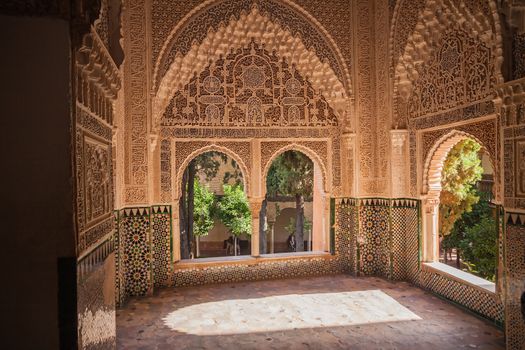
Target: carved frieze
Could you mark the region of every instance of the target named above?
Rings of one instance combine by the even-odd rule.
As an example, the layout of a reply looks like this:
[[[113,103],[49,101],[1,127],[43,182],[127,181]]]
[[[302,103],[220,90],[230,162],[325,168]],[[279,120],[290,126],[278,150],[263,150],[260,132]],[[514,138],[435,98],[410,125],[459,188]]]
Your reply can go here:
[[[124,198],[127,204],[135,204],[146,203],[148,194],[146,181],[148,173],[148,142],[147,138],[148,128],[147,85],[148,77],[147,73],[146,28],[146,3],[142,0],[129,0],[124,3],[124,52],[126,59],[124,66],[124,77],[126,97],[124,122],[128,127],[125,138],[126,149],[125,160],[125,190]]]
[[[455,29],[443,34],[441,44],[430,61],[416,66],[419,78],[415,81],[411,95],[407,102],[407,112],[412,118],[457,107],[470,101],[477,101],[489,96],[492,92],[491,87],[496,83],[494,75],[491,49],[482,42],[471,37],[464,31]]]
[[[263,127],[288,126],[309,127],[332,126],[338,125],[337,117],[323,96],[313,89],[310,83],[299,74],[295,68],[274,54],[268,52],[253,41],[251,45],[241,50],[233,50],[223,58],[208,65],[198,76],[194,76],[182,91],[177,92],[171,101],[162,119],[162,126],[215,126],[238,127],[254,126]]]
[[[279,24],[285,26],[286,30],[290,31],[291,37],[299,37],[304,43],[306,50],[314,52],[322,61],[327,62],[342,82],[347,80],[346,75],[348,70],[333,44],[327,39],[328,33],[322,30],[313,17],[292,2],[271,0],[258,2],[251,0],[225,0],[216,2],[208,1],[198,5],[190,1],[184,4],[171,5],[169,0],[156,0],[153,5],[152,18],[153,44],[153,58],[160,61],[155,77],[157,84],[166,73],[178,54],[184,56],[191,51],[194,42],[200,43],[204,41],[210,30],[217,31],[224,25],[225,19],[238,21],[252,12],[255,5],[257,12]],[[176,16],[166,16],[166,10],[170,10]],[[333,16],[332,10],[329,16]],[[265,30],[270,31],[271,27]],[[193,16],[188,16],[189,12]]]
[[[516,174],[516,196],[519,197],[525,198],[525,139],[523,140],[517,140],[515,148],[516,156],[516,167],[517,165]]]

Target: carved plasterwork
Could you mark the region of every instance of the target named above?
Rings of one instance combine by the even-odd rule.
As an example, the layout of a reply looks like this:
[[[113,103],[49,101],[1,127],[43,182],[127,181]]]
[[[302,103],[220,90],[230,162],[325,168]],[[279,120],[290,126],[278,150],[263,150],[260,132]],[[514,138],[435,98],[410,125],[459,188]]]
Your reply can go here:
[[[408,197],[409,189],[408,191],[409,175],[408,171],[409,167],[409,134],[407,130],[393,130],[390,132],[391,152],[391,180],[392,188],[391,193],[392,197]]]
[[[413,118],[456,107],[470,101],[478,101],[492,94],[491,88],[495,83],[492,60],[492,56],[490,48],[478,41],[470,37],[465,32],[457,30],[444,33],[441,44],[431,60],[423,65],[417,67],[418,76],[407,102],[407,114]]]
[[[419,8],[419,19],[415,27],[413,17],[393,19],[398,23],[392,27],[391,42],[395,47],[393,51],[393,62],[395,69],[394,89],[395,117],[393,121],[394,126],[406,127],[408,116],[419,116],[456,107],[477,101],[491,94],[490,88],[502,80],[500,69],[502,60],[500,32],[496,8],[492,1],[479,5],[440,0],[426,2],[424,9]],[[405,43],[403,39],[406,35],[399,26],[408,21],[412,21],[409,27],[413,29]],[[407,5],[398,5],[398,17],[402,11],[409,11],[404,7],[409,5],[407,1]]]
[[[427,159],[429,152],[437,145],[437,140],[454,130],[464,132],[476,139],[477,139],[490,155],[496,155],[498,146],[497,127],[497,118],[491,118],[491,119],[480,121],[475,123],[471,123],[459,125],[452,128],[446,128],[430,131],[423,132],[421,136],[422,154],[423,159]]]
[[[234,51],[207,66],[199,76],[193,77],[183,90],[176,93],[163,116],[162,126],[183,126],[272,127],[276,126],[287,127],[306,127],[337,126],[338,121],[332,109],[321,95],[312,88],[311,84],[300,75],[293,66],[288,65],[286,61],[268,52],[252,41],[248,47]]]
[[[375,3],[365,0],[352,2],[354,9],[353,25],[356,36],[355,60],[358,67],[355,71],[355,100],[357,120],[356,125],[358,139],[357,152],[359,160],[358,192],[362,196],[383,195],[387,193],[389,182],[388,176],[389,162],[389,138],[388,131],[390,126],[391,112],[390,96],[388,48],[389,18],[388,2],[382,1]]]
[[[516,163],[517,167],[516,172],[516,196],[519,197],[525,198],[525,140],[516,141],[516,147],[515,145],[516,155]]]
[[[78,250],[80,254],[112,231],[113,223],[111,216],[114,204],[113,188],[112,127],[114,113],[113,104],[115,98],[120,87],[120,78],[118,70],[102,41],[93,27],[90,33],[84,36],[81,46],[75,56],[75,112],[76,124],[75,159],[77,195],[76,216],[78,231]]]
[[[84,137],[84,152],[85,166],[84,170],[85,188],[85,212],[86,224],[88,225],[101,216],[105,214],[109,214],[113,207],[112,194],[112,176],[111,149],[109,144],[102,143],[88,137]]]
[[[501,120],[503,140],[503,160],[504,204],[506,208],[514,208],[525,209],[525,179],[525,148],[525,78],[513,81],[501,85],[497,87],[498,96],[495,100],[496,108],[501,116]]]
[[[124,123],[127,127],[125,137],[125,174],[124,178],[125,186],[124,201],[129,204],[145,203],[148,199],[148,190],[146,182],[148,175],[148,93],[148,89],[146,37],[146,3],[142,0],[129,0],[124,3],[123,12],[124,53],[126,58],[123,71],[124,77],[124,89],[126,93],[125,114]]]
[[[109,0],[100,0],[100,11],[98,19],[94,23],[93,25],[101,40],[104,44],[107,49],[109,46]]]
[[[209,61],[215,61],[228,54],[229,50],[247,46],[253,40],[270,52],[275,51],[278,56],[289,60],[290,64],[295,66],[300,75],[309,79],[313,87],[322,94],[340,117],[344,117],[348,114],[349,102],[347,98],[350,92],[348,75],[338,62],[330,57],[323,59],[319,57],[325,54],[333,53],[332,47],[324,42],[322,34],[316,33],[319,37],[316,43],[321,46],[309,46],[303,42],[304,37],[289,31],[290,23],[308,27],[308,21],[300,22],[273,22],[274,14],[265,12],[265,8],[271,5],[279,7],[272,1],[265,2],[253,7],[248,0],[250,10],[231,14],[237,16],[227,23],[217,23],[216,29],[211,22],[209,27],[203,28],[202,32],[193,31],[186,33],[193,26],[201,27],[211,19],[206,19],[209,13],[203,11],[205,18],[198,22],[193,16],[190,23],[179,24],[166,43],[157,63],[155,77],[159,87],[157,91],[153,106],[154,119],[157,120],[164,111],[172,96],[189,82],[195,73],[200,74],[205,68]],[[198,44],[188,47],[184,43],[188,35],[192,41],[196,39]],[[219,16],[214,12],[213,18],[225,18]],[[207,33],[206,37],[200,38],[201,33]],[[277,12],[279,17],[284,14]]]

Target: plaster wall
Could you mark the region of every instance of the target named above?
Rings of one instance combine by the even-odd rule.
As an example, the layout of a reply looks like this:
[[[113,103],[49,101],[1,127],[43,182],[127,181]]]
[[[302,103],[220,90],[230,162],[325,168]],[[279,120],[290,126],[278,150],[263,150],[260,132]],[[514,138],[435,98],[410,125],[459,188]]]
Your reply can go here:
[[[11,337],[3,338],[2,347],[19,349],[34,348],[37,339],[40,348],[59,349],[60,317],[67,341],[64,346],[75,344],[76,329],[75,258],[75,233],[73,207],[74,195],[72,166],[70,91],[70,55],[69,22],[58,19],[0,16],[0,39],[2,43],[0,91],[1,127],[3,133],[1,140],[4,182],[1,191],[3,220],[2,235],[4,246],[2,253],[4,281],[15,288],[3,288],[2,316],[6,318],[7,333],[28,334],[32,336]]]

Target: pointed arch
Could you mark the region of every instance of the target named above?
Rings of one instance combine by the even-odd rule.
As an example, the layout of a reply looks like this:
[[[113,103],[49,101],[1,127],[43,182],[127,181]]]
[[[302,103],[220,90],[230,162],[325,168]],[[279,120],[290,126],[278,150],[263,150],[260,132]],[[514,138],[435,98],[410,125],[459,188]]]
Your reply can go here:
[[[191,152],[177,168],[173,169],[175,174],[174,179],[175,179],[174,196],[173,200],[178,200],[182,191],[182,180],[184,172],[191,161],[198,156],[204,153],[213,151],[222,153],[233,159],[239,166],[242,173],[243,181],[243,187],[247,197],[249,197],[251,193],[250,188],[250,172],[244,160],[235,152],[226,147],[215,144],[211,144],[206,146],[198,148]]]
[[[209,0],[189,13],[173,30],[164,44],[155,65],[154,74],[153,121],[154,129],[170,100],[176,92],[186,85],[195,74],[199,74],[210,61],[215,61],[233,49],[243,48],[253,40],[270,52],[274,52],[294,65],[300,74],[309,80],[314,88],[322,94],[340,118],[350,113],[350,101],[348,97],[351,93],[350,74],[335,43],[317,21],[296,5],[270,1],[254,5],[250,2],[250,9],[217,24],[207,28],[207,35],[199,42],[195,41],[189,46],[178,48],[174,46],[186,28],[196,25],[199,15],[213,7],[227,6],[230,0],[219,1]],[[286,7],[285,11],[299,13],[298,21],[288,23],[273,17],[264,7],[271,3],[275,7]],[[293,28],[296,22],[309,28]],[[308,33],[300,32],[307,29]]]
[[[328,193],[330,192],[330,187],[329,189],[330,182],[328,178],[328,174],[326,169],[326,165],[316,152],[305,146],[295,143],[291,143],[280,148],[274,152],[264,165],[262,163],[262,179],[266,179],[270,168],[274,160],[280,155],[287,151],[297,151],[302,153],[312,160],[313,164],[319,166],[321,171],[323,187],[324,191]],[[263,186],[265,193],[266,191],[265,186]]]
[[[444,163],[451,149],[460,142],[467,139],[473,140],[482,146],[483,151],[488,154],[492,166],[495,172],[497,171],[495,156],[489,152],[487,146],[479,139],[475,136],[466,132],[457,130],[452,130],[440,138],[436,142],[428,154],[424,162],[423,179],[423,194],[426,194],[427,200],[432,200],[439,202],[440,195],[442,188],[441,182]]]
[[[394,104],[394,112],[393,125],[406,128],[408,113],[404,105],[413,92],[414,84],[420,77],[419,67],[423,67],[435,56],[443,41],[444,36],[448,33],[456,31],[461,31],[468,34],[469,38],[477,41],[488,48],[491,54],[490,67],[492,74],[493,86],[503,81],[501,72],[502,56],[501,32],[496,5],[493,0],[489,0],[478,6],[450,0],[426,1],[401,1],[396,5],[390,37],[390,42],[392,49],[392,66],[394,78],[393,86]]]

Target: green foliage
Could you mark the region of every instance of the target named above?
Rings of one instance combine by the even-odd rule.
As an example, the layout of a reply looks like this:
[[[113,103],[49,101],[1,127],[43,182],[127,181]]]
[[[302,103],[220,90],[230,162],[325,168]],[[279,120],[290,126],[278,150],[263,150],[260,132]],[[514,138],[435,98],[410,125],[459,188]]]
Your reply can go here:
[[[223,179],[223,183],[232,183],[241,187],[242,189],[243,184],[242,179],[243,179],[241,170],[237,163],[232,159],[230,159],[230,163],[233,170],[231,171],[226,171],[224,174]]]
[[[463,213],[471,211],[473,205],[480,201],[475,188],[476,183],[481,179],[483,172],[479,155],[481,147],[479,144],[471,140],[467,139],[454,146],[445,160],[442,175],[442,189],[440,197],[440,234],[444,236],[448,235],[451,231],[456,221],[461,217]]]
[[[495,280],[497,259],[497,247],[496,222],[491,216],[484,216],[480,222],[470,227],[467,227],[464,233],[464,238],[460,241],[459,246],[461,250],[461,256],[464,264],[468,267],[469,271],[483,278],[493,281]]]
[[[314,169],[313,162],[307,156],[300,152],[296,151],[286,151],[277,157],[273,162],[268,172],[267,179],[267,192],[269,196],[290,196],[301,195],[305,197],[312,197],[313,189],[313,173]]]
[[[212,228],[214,224],[213,211],[215,196],[206,186],[201,185],[196,178],[194,181],[194,211],[193,219],[194,221],[193,232],[195,236],[203,236],[207,235]]]
[[[221,163],[225,163],[227,159],[226,155],[220,152],[210,151],[211,152],[206,152],[199,155],[192,161],[195,167],[196,173],[200,175],[204,175],[207,181],[210,181],[216,176],[221,165]]]
[[[487,279],[493,281],[497,270],[497,228],[495,220],[493,217],[493,210],[489,205],[489,201],[481,200],[472,206],[472,211],[463,213],[461,217],[456,221],[449,235],[445,236],[441,244],[441,248],[446,249],[450,249],[457,248],[462,262],[470,272]],[[480,196],[480,192],[476,192],[476,195]]]
[[[249,204],[246,196],[241,187],[237,185],[230,185],[227,184],[223,185],[224,195],[219,200],[217,204],[217,215],[222,222],[234,236],[251,235],[251,214]]]

